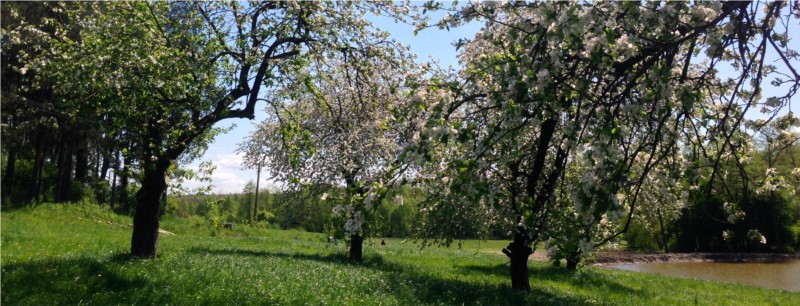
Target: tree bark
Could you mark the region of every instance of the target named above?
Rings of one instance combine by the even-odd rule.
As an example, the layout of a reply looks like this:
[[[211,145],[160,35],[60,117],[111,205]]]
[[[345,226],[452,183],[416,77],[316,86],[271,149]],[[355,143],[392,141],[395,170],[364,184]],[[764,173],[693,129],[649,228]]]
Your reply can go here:
[[[114,156],[113,177],[111,185],[111,191],[110,208],[114,210],[115,203],[117,199],[117,180],[119,169],[119,162],[120,164],[119,155],[119,151],[116,151]]]
[[[531,289],[529,281],[528,260],[529,257],[533,252],[530,246],[530,237],[524,228],[518,228],[515,233],[513,242],[501,251],[510,258],[510,273],[512,285],[512,289],[522,291],[529,292]]]
[[[349,255],[350,260],[357,261],[363,261],[363,239],[359,234],[355,234],[351,236]]]
[[[62,139],[58,156],[58,164],[57,162],[58,173],[56,183],[56,187],[55,202],[64,202],[69,201],[69,193],[71,185],[73,172],[72,151],[72,147],[67,139]]]
[[[37,140],[35,160],[34,162],[33,177],[31,186],[30,197],[30,202],[38,201],[41,191],[41,181],[42,171],[44,164],[45,150],[46,150],[44,142],[44,134],[40,127],[39,134],[40,138]]]
[[[579,255],[581,254],[580,249],[579,251],[572,253],[569,254],[566,259],[567,263],[566,268],[569,270],[573,271],[577,269],[577,266],[580,261],[581,256]]]
[[[127,155],[123,155],[123,166],[122,171],[120,175],[120,188],[118,197],[120,205],[119,205],[123,210],[128,211],[130,207],[128,191],[128,187],[130,167],[130,159]]]
[[[136,195],[137,205],[134,217],[132,238],[131,239],[131,255],[135,257],[148,258],[156,259],[157,250],[157,244],[159,224],[159,219],[162,197],[166,191],[167,187],[165,177],[169,164],[169,160],[165,159],[161,159],[154,163],[145,163],[144,168],[144,175],[142,181],[142,185]]]
[[[89,156],[87,144],[84,142],[78,143],[78,148],[75,155],[76,160],[75,167],[75,175],[74,173],[75,180],[81,183],[87,183],[87,181],[89,170]]]
[[[10,196],[13,184],[15,173],[15,168],[17,156],[17,150],[18,146],[12,146],[8,151],[7,163],[5,169],[5,173],[2,182],[2,186],[3,196]]]
[[[110,169],[110,165],[109,158],[103,154],[102,157],[102,164],[100,168],[99,174],[98,176],[101,181],[105,180],[109,169]]]

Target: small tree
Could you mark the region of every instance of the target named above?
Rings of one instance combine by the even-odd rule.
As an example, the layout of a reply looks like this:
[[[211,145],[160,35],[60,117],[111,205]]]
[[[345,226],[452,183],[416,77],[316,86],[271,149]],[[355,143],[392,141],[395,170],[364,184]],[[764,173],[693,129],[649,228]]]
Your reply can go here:
[[[305,186],[344,186],[343,194],[331,191],[322,195],[320,201],[335,201],[339,204],[334,209],[334,214],[343,216],[345,220],[344,229],[350,241],[350,259],[362,261],[362,245],[365,223],[391,188],[402,183],[407,166],[402,163],[405,146],[412,142],[422,122],[421,112],[409,112],[419,106],[413,95],[423,72],[414,67],[414,60],[403,52],[402,47],[388,41],[361,47],[357,49],[327,52],[322,57],[311,58],[311,66],[305,72],[305,78],[281,91],[277,95],[294,102],[285,106],[275,106],[272,118],[260,125],[257,132],[249,138],[247,147],[262,147],[268,156],[266,161],[279,178],[295,189]]]
[[[253,195],[256,190],[256,186],[252,180],[244,186],[243,192],[245,196],[244,198],[246,202],[244,205],[247,211],[247,219],[251,222],[255,222],[255,216],[256,212],[250,208],[253,206]]]

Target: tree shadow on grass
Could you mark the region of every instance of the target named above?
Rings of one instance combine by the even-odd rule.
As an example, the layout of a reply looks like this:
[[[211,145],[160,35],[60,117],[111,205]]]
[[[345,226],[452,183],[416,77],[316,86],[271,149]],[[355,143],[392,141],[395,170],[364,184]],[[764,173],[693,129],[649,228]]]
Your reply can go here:
[[[640,289],[632,288],[610,278],[606,275],[586,268],[576,271],[571,271],[563,267],[556,267],[548,264],[533,267],[529,267],[530,272],[533,279],[551,280],[569,283],[577,287],[589,287],[597,291],[604,292],[608,292],[621,293],[627,295],[646,296],[648,294]]]
[[[54,258],[49,258],[2,265],[2,305],[38,305],[94,303],[102,304],[136,303],[136,301],[126,300],[130,293],[148,285],[147,280],[140,278],[127,278],[108,268],[109,265],[114,265],[113,261],[123,260],[112,257],[112,262],[102,262],[93,258],[81,257],[68,259]],[[157,303],[157,300],[151,300],[146,303]]]
[[[511,285],[501,285],[475,281],[467,281],[460,279],[445,278],[425,271],[421,271],[418,267],[400,264],[384,260],[379,254],[367,254],[363,262],[351,262],[346,254],[310,254],[260,250],[218,249],[199,247],[193,247],[188,252],[228,256],[278,257],[314,261],[351,266],[356,266],[385,272],[389,289],[394,296],[403,304],[422,304],[483,305],[528,305],[535,304],[558,305],[577,305],[588,304],[581,296],[563,296],[546,288],[533,288],[532,292],[527,294],[509,289]]]
[[[536,286],[536,281],[553,281],[572,285],[576,287],[588,287],[594,290],[605,292],[613,292],[628,295],[644,296],[646,293],[639,289],[631,288],[594,271],[588,270],[571,271],[563,267],[556,267],[549,264],[545,265],[533,265],[529,266],[530,280],[532,286]],[[459,268],[467,272],[477,272],[493,276],[508,276],[510,267],[507,263],[498,265],[474,265],[460,266]]]
[[[204,247],[193,247],[188,249],[189,253],[218,255],[229,256],[229,255],[263,257],[274,257],[287,258],[301,260],[310,260],[329,263],[356,266],[370,267],[383,266],[385,265],[382,255],[373,253],[364,255],[364,260],[360,262],[355,262],[350,260],[347,254],[342,253],[322,254],[312,254],[304,253],[257,250],[241,249],[216,249]]]

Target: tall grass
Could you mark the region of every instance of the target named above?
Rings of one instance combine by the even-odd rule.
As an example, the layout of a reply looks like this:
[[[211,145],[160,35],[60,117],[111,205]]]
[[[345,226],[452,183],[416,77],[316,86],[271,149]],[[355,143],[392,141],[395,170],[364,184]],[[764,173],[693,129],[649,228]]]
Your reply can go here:
[[[162,221],[162,228],[176,235],[160,234],[158,260],[135,260],[127,256],[131,219],[90,204],[48,205],[2,213],[2,305],[88,304],[113,304],[246,305],[251,304],[412,305],[433,304],[456,305],[505,305],[662,304],[791,305],[800,302],[800,294],[735,285],[592,268],[573,273],[541,262],[531,262],[530,272],[533,291],[529,294],[510,291],[506,257],[485,251],[504,246],[506,242],[464,242],[461,248],[422,248],[410,242],[389,239],[384,247],[372,240],[365,245],[366,260],[361,264],[347,261],[346,245],[328,243],[326,236],[306,232],[259,229],[236,225],[233,231],[207,228],[203,223],[185,219],[167,218]]]

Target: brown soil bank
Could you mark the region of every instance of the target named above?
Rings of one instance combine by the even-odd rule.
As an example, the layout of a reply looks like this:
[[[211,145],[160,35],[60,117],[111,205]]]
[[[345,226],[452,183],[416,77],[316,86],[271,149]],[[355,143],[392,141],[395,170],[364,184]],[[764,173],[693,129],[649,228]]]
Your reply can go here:
[[[623,251],[615,251],[611,252],[597,252],[593,258],[587,261],[592,264],[627,264],[642,263],[665,262],[782,262],[800,260],[800,254],[774,253],[639,253]]]

